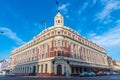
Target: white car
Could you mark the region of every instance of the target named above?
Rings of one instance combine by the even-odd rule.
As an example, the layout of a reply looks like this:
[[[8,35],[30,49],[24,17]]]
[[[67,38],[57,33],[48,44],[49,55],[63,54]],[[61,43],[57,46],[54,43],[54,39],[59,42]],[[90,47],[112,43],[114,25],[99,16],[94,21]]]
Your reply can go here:
[[[13,77],[16,75],[12,73],[8,73],[4,76]]]
[[[95,76],[97,75],[93,72],[89,72],[88,75],[91,76]]]
[[[79,74],[81,75],[79,76],[88,76],[90,74],[87,72],[83,72]]]
[[[118,75],[120,73],[116,72],[112,72],[113,75]]]

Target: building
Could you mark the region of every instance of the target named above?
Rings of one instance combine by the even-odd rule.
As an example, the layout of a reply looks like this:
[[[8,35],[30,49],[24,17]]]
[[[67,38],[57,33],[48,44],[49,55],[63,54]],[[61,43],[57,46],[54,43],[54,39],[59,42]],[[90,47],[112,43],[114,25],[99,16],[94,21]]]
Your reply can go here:
[[[120,72],[120,62],[119,61],[115,61],[114,59],[113,64],[113,70],[116,71]]]
[[[1,60],[0,63],[0,75],[2,75],[2,69],[1,68],[3,60]]]
[[[66,73],[66,72],[70,75],[74,74],[78,74],[85,71],[92,71],[96,72],[104,70],[109,70],[108,61],[108,57],[106,53],[105,52],[104,48],[101,47],[83,37],[73,30],[64,25],[64,17],[58,12],[56,16],[54,18],[54,26],[50,26],[52,27],[46,29],[36,36],[33,39],[19,47],[12,51],[10,58],[10,71],[16,74],[17,75],[33,75],[44,76],[59,75],[57,76],[65,75]]]
[[[108,59],[108,66],[110,71],[113,71],[113,67],[114,67],[112,58],[109,56],[108,57],[107,61]]]
[[[8,72],[10,71],[8,69],[9,59],[3,59],[5,60],[1,60],[0,63],[0,75],[4,75]]]

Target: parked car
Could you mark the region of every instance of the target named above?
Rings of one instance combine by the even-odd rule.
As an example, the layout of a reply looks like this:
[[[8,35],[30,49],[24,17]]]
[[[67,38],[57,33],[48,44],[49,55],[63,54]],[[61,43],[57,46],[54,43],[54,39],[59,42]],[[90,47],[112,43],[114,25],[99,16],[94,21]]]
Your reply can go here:
[[[12,73],[8,73],[4,76],[13,77],[16,75]]]
[[[119,73],[117,72],[112,72],[112,75],[119,75]]]
[[[107,75],[107,72],[101,72],[101,74],[102,76]]]
[[[88,75],[91,76],[95,76],[97,75],[93,72],[89,72]]]
[[[106,72],[106,75],[110,75],[110,72]]]
[[[89,76],[89,73],[87,72],[84,72],[80,73],[81,78],[82,77],[87,76]]]
[[[102,72],[100,71],[96,73],[97,76],[101,76],[102,74]]]

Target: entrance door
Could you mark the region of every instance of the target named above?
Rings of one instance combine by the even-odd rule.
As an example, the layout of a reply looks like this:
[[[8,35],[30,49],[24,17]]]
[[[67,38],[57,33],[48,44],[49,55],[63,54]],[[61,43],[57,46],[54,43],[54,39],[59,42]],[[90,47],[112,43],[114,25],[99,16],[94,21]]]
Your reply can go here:
[[[59,65],[57,65],[57,74],[58,76],[62,75],[62,67],[59,63]]]
[[[33,71],[32,75],[35,76],[36,74],[36,66],[33,66]]]

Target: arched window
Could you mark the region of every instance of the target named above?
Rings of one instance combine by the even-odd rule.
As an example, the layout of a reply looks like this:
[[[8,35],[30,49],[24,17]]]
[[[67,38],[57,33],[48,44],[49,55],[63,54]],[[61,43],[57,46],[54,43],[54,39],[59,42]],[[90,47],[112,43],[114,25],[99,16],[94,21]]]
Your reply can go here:
[[[76,59],[76,53],[74,53],[74,59]]]
[[[58,40],[58,46],[60,46],[60,40]]]
[[[56,51],[54,51],[54,55],[56,56]]]
[[[58,20],[58,23],[60,23],[60,20]]]
[[[62,51],[62,56],[64,56],[64,51]]]
[[[58,31],[58,34],[60,34],[60,31]]]
[[[59,49],[58,52],[58,56],[61,56],[60,51]]]

